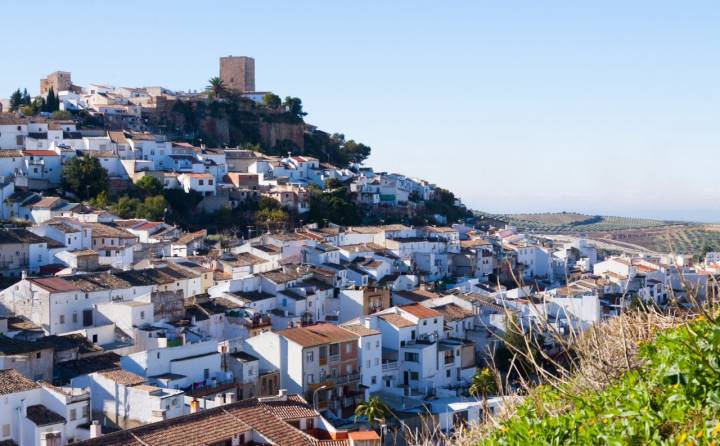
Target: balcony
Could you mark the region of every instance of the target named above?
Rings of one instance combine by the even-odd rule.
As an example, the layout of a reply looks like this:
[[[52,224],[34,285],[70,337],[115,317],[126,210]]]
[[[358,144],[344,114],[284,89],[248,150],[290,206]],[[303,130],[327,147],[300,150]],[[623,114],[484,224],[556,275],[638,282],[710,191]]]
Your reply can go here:
[[[320,382],[332,385],[342,385],[361,380],[360,379],[360,372],[353,372],[353,373],[341,375],[326,375],[320,378]]]
[[[388,362],[383,362],[382,366],[382,370],[383,372],[388,371],[394,371],[398,369],[398,361],[386,361]]]

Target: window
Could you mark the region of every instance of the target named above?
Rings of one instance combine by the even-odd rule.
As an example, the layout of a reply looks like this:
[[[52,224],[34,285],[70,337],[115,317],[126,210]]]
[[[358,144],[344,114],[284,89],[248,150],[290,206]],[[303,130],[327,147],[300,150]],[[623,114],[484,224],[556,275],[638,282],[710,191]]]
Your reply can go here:
[[[366,362],[366,367],[369,368],[371,367],[371,360],[368,359]]]
[[[346,353],[351,353],[352,351],[352,343],[347,343],[346,346]]]
[[[433,324],[437,324],[438,320],[437,322],[437,318],[433,320]]]
[[[73,312],[72,317],[72,321],[73,323],[77,323],[78,321],[78,316],[76,312]]]
[[[379,358],[376,357],[374,360],[374,365],[377,366],[379,365]]]
[[[419,373],[417,372],[410,372],[410,380],[415,381],[417,381],[419,378]]]
[[[199,180],[198,183],[201,187],[202,186],[204,185],[204,180]]]
[[[446,372],[446,377],[449,378],[451,374],[451,369],[447,369]]]
[[[205,380],[209,379],[209,369],[207,368],[206,367],[203,371],[203,375]]]
[[[418,362],[419,360],[419,354],[415,352],[405,352],[404,356],[404,360],[407,362]]]
[[[64,324],[65,322],[65,317],[62,313],[60,316],[59,314],[59,322],[60,324]]]
[[[87,418],[89,415],[89,403],[88,405],[84,405],[82,409],[82,416],[83,418]]]
[[[11,424],[3,424],[2,427],[2,436],[5,437],[9,437],[11,434]]]
[[[424,320],[423,322],[423,326],[426,326],[427,324],[427,320]]]
[[[140,319],[143,320],[144,320],[145,316],[145,312],[143,311],[141,311],[140,314]]]
[[[37,352],[36,354],[36,358],[38,359],[41,358],[41,352]]]
[[[93,343],[97,343],[98,341],[98,336],[97,334],[93,334],[92,337],[92,341]]]
[[[377,383],[377,378],[376,376],[372,376],[371,379],[371,385],[376,385]]]
[[[313,351],[309,351],[307,352],[306,353],[306,362],[313,362],[314,360],[314,353]]]
[[[213,185],[213,180],[211,179],[209,180],[208,181],[208,185]]]
[[[74,409],[70,409],[69,414],[70,419],[71,421],[75,421],[77,418],[77,416],[76,409],[72,408]]]
[[[376,348],[379,348],[380,346],[380,342],[381,341],[377,340],[375,346],[376,344]]]

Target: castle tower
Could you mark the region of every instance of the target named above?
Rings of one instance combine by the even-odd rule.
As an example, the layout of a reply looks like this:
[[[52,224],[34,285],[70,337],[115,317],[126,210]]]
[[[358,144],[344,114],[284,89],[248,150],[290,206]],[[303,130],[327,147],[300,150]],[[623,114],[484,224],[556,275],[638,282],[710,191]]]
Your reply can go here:
[[[58,71],[51,73],[45,78],[40,80],[40,96],[46,96],[51,86],[56,94],[62,91],[67,91],[72,89],[71,73],[64,71]]]
[[[227,89],[243,92],[250,92],[255,91],[255,62],[253,58],[242,56],[228,56],[220,58],[220,78]]]

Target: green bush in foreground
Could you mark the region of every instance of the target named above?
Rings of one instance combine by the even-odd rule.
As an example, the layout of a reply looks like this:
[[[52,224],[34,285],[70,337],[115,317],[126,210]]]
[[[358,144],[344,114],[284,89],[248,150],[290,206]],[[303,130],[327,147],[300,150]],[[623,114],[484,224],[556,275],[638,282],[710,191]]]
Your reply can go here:
[[[535,444],[564,445],[645,445],[650,444],[673,445],[720,445],[720,322],[701,317],[693,323],[659,333],[656,342],[640,346],[640,357],[645,361],[639,369],[626,373],[619,381],[601,391],[574,392],[568,387],[552,388],[548,386],[539,387],[521,404],[514,416],[501,424],[500,428],[482,443],[488,445],[520,445]]]

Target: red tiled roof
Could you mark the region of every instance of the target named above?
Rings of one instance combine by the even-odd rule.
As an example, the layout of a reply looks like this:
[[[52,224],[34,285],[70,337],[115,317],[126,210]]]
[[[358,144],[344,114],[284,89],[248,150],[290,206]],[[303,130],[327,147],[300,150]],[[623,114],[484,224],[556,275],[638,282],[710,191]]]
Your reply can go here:
[[[345,342],[358,339],[357,335],[349,331],[335,325],[326,323],[305,327],[295,327],[279,331],[278,334],[304,347],[311,347],[330,343]]]
[[[320,414],[311,407],[308,404],[300,395],[289,395],[285,401],[281,400],[269,400],[261,401],[262,404],[270,409],[274,415],[285,421],[292,421],[304,418],[312,418],[317,416]]]
[[[144,378],[131,372],[124,370],[118,367],[117,369],[102,371],[98,373],[120,385],[133,386],[147,382]]]
[[[416,326],[416,323],[408,320],[397,314],[389,313],[390,314],[385,314],[378,316],[383,320],[392,325],[398,328],[402,328]]]
[[[74,285],[74,284],[59,277],[49,277],[45,278],[32,278],[28,279],[28,280],[44,289],[45,289],[51,292],[63,292],[76,291],[80,289]]]
[[[349,432],[348,435],[349,439],[356,441],[376,440],[380,440],[380,436],[374,431],[370,430],[369,431],[365,431]]]
[[[287,410],[291,411],[298,410],[304,415],[316,416],[314,411],[299,397],[289,397],[286,402],[280,401],[270,404],[255,399],[240,401],[196,413],[113,433],[77,443],[80,446],[192,446],[198,446],[223,442],[243,433],[256,432],[270,444],[281,446],[316,446],[325,443],[303,432],[289,424],[282,418]]]
[[[206,172],[202,173],[184,173],[180,175],[183,175],[192,178],[213,178],[215,177],[211,174]]]
[[[399,306],[400,309],[417,317],[421,319],[425,318],[429,318],[441,316],[441,313],[433,309],[424,306],[420,304],[409,304],[405,305]]]
[[[14,369],[6,369],[4,370],[0,370],[0,395],[5,395],[34,389],[41,387],[36,383],[29,379]]]
[[[25,150],[24,153],[25,155],[38,156],[60,156],[55,151],[49,150]]]

